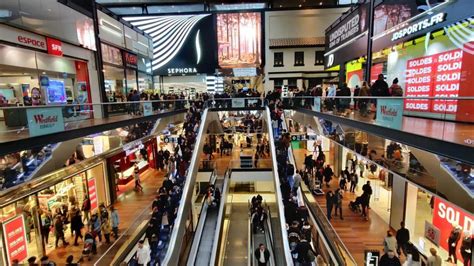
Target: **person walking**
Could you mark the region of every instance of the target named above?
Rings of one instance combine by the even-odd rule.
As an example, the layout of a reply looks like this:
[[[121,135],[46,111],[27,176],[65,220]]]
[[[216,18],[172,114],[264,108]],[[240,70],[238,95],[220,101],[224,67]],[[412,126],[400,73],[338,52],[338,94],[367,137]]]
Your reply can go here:
[[[387,82],[385,82],[383,74],[380,74],[379,73],[378,78],[374,83],[371,88],[371,95],[375,97],[386,97],[390,96],[389,89]],[[377,99],[375,99],[374,98],[373,103],[376,109],[377,106]],[[376,119],[376,111],[375,113],[374,120]]]
[[[327,217],[330,222],[331,219],[331,215],[333,207],[333,199],[334,195],[332,191],[328,191],[326,195],[326,203],[327,213]]]
[[[333,203],[335,206],[335,216],[337,216],[337,212],[339,209],[340,219],[343,220],[342,212],[342,208],[343,190],[341,190],[340,188],[336,190],[333,197]]]
[[[303,237],[302,237],[300,242],[297,244],[293,253],[297,254],[297,260],[301,266],[311,266],[314,261],[315,261],[316,257],[316,253],[313,249],[308,240]]]
[[[365,98],[361,98],[370,96],[370,89],[365,80],[362,84],[362,86],[360,89],[358,96],[361,97],[358,101],[359,107],[360,116],[365,117],[368,115],[368,111],[369,99]]]
[[[329,164],[324,168],[323,174],[324,176],[324,181],[326,182],[326,186],[329,187],[329,182],[331,181],[332,177],[334,174],[334,173]]]
[[[370,198],[373,192],[373,191],[370,185],[370,181],[366,181],[368,182],[364,185],[363,184],[362,191],[363,189],[363,194],[365,194],[367,202],[367,206],[370,210]]]
[[[395,251],[397,247],[397,242],[396,238],[395,238],[390,230],[387,231],[387,236],[385,237],[383,242],[384,248],[384,252],[387,253],[391,250],[391,251]]]
[[[470,231],[465,230],[464,233],[463,237],[461,241],[461,245],[460,249],[461,255],[463,259],[464,266],[468,266],[471,265],[472,257],[472,236],[470,232]]]
[[[117,209],[115,207],[111,206],[110,208],[111,212],[111,221],[112,231],[115,239],[119,238],[118,237],[118,227],[120,222]]]
[[[430,248],[430,252],[431,256],[428,259],[427,266],[442,266],[442,258],[438,255],[437,254],[437,250],[434,248]]]
[[[359,179],[357,174],[353,173],[351,174],[350,175],[350,184],[351,182],[350,188],[350,192],[355,193],[355,189],[357,186]]]
[[[84,200],[82,206],[82,210],[84,214],[84,219],[86,219],[82,222],[86,222],[89,223],[90,218],[91,204],[90,200],[87,195],[84,198]]]
[[[402,251],[403,253],[406,258],[407,254],[407,246],[410,239],[410,235],[409,230],[405,228],[405,225],[403,221],[400,224],[400,229],[396,231],[397,249],[397,253],[399,257],[401,254]]]
[[[62,240],[63,244],[63,246],[67,246],[69,244],[65,239],[64,235],[64,231],[63,222],[60,216],[57,216],[54,223],[54,230],[56,239],[55,242],[55,247],[58,248],[59,239],[60,240]]]
[[[258,248],[255,250],[254,254],[255,258],[257,261],[259,266],[263,266],[267,265],[270,258],[270,253],[264,244],[260,243]]]
[[[137,165],[135,163],[134,170],[134,174],[135,186],[135,190],[138,191],[143,191],[143,187],[141,185],[140,177],[139,173],[139,169]]]
[[[398,257],[395,256],[395,252],[392,250],[388,250],[381,258],[379,264],[379,265],[388,266],[401,266],[401,263]]]
[[[100,219],[99,219],[97,214],[94,213],[91,217],[90,224],[89,222],[90,229],[95,239],[96,235],[98,238],[100,243],[102,241],[101,226]]]
[[[81,230],[84,226],[81,215],[79,210],[77,210],[73,215],[71,219],[71,229],[73,232],[75,237],[74,242],[74,246],[78,246],[78,238],[81,238],[82,241],[83,237],[83,234],[82,236]]]
[[[138,243],[138,248],[136,253],[136,257],[137,263],[139,266],[146,266],[151,259],[150,256],[150,248],[146,245],[144,244],[144,240],[140,240]]]
[[[101,230],[104,235],[105,240],[106,244],[110,244],[110,236],[112,229],[112,228],[108,219],[109,218],[103,218],[101,224]]]
[[[51,217],[47,213],[43,213],[42,215],[41,213],[41,230],[42,240],[45,246],[47,246],[49,241],[49,235],[51,227]]]

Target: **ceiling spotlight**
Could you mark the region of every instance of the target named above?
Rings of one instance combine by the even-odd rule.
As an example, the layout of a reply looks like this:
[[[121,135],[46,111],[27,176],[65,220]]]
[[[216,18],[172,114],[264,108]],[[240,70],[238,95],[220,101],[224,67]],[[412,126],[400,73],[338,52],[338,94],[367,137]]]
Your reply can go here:
[[[299,5],[300,9],[302,6],[300,3]]]
[[[323,3],[324,2],[320,2],[319,5],[322,5]]]

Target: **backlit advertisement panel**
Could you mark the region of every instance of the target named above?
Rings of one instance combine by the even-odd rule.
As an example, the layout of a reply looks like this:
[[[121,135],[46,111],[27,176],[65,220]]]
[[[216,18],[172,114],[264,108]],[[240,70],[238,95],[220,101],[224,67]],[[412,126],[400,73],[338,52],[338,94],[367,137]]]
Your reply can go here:
[[[227,13],[217,14],[217,34],[218,56],[218,65],[222,68],[260,67],[261,63],[261,14],[257,12],[249,12],[247,13]]]
[[[3,228],[6,250],[9,263],[10,263],[14,260],[22,261],[26,260],[28,256],[27,247],[25,226],[24,222],[23,215],[19,215],[14,218],[4,223],[3,224]]]
[[[216,42],[216,37],[214,29],[214,23],[212,14],[199,14],[195,15],[157,16],[143,16],[125,17],[123,18],[152,37],[153,41],[153,58],[151,67],[154,75],[180,75],[210,74],[215,72],[216,64],[215,46]]]

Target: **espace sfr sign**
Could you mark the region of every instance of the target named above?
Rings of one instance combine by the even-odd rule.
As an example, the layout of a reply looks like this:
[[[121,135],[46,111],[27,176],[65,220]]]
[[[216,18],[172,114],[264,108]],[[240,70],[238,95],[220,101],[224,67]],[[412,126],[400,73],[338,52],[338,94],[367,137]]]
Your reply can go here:
[[[42,50],[47,50],[47,45],[45,37],[25,31],[16,29],[5,25],[0,25],[0,39],[4,41],[21,45]]]

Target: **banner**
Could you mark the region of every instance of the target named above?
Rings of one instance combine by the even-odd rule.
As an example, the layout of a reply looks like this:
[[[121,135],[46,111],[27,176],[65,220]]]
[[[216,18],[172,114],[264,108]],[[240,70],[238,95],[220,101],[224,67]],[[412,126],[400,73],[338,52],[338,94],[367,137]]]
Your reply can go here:
[[[142,104],[143,106],[143,112],[144,116],[148,116],[153,115],[153,107],[151,102],[146,102]]]
[[[314,100],[313,111],[320,112],[321,112],[321,98],[319,97],[315,97]]]
[[[245,107],[245,98],[233,98],[232,101],[232,108],[241,108]]]
[[[377,113],[376,124],[386,127],[397,129],[402,129],[403,109],[403,99],[377,99]]]
[[[39,136],[52,133],[61,132],[65,130],[64,125],[64,121],[61,107],[53,107],[49,108],[27,108],[27,115],[28,125],[30,137]]]
[[[26,260],[28,256],[27,251],[27,247],[26,234],[24,220],[23,215],[18,215],[12,219],[7,222],[3,223],[3,229],[8,261],[10,264],[14,260],[22,261]]]
[[[448,238],[453,228],[453,224],[458,225],[462,227],[461,232],[467,231],[472,232],[474,229],[474,216],[468,212],[467,212],[451,203],[437,197],[435,197],[434,203],[433,220],[432,222],[434,226],[440,230],[440,236],[439,240],[440,246],[446,250],[448,250]],[[459,252],[459,248],[461,244],[461,240],[463,236],[462,236],[458,243],[457,254],[458,259],[463,259]]]
[[[95,178],[90,178],[92,179],[88,179],[88,189],[89,197],[91,205],[91,211],[94,212],[97,208],[98,207],[96,187]]]
[[[439,246],[440,240],[440,230],[432,224],[429,222],[425,220],[424,236],[434,244],[437,246]]]

